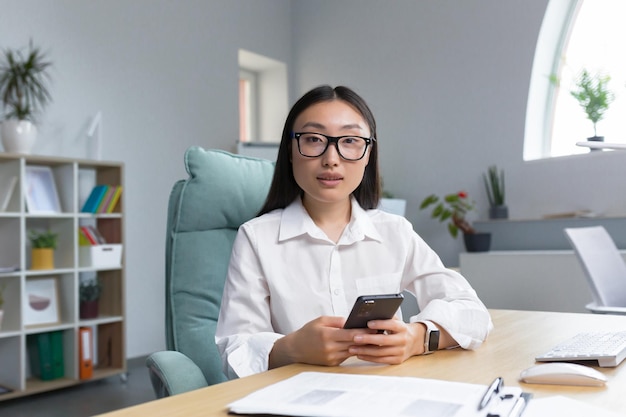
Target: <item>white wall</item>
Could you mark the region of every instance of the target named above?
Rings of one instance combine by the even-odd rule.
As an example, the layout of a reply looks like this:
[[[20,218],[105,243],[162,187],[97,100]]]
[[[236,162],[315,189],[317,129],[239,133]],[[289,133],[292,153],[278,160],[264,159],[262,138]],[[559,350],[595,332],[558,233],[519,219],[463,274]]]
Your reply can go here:
[[[418,211],[418,204],[428,194],[467,190],[479,205],[479,217],[486,218],[487,204],[480,175],[494,162],[506,170],[509,212],[512,218],[535,218],[544,213],[586,208],[616,213],[625,213],[623,176],[626,154],[586,155],[543,162],[523,163],[522,156],[527,92],[536,40],[547,0],[520,1],[482,0],[397,1],[359,0],[328,1],[316,0],[105,0],[84,1],[66,0],[2,0],[0,19],[0,48],[26,45],[30,37],[49,51],[54,64],[53,104],[48,108],[36,154],[84,156],[84,148],[74,142],[88,121],[99,109],[104,115],[104,158],[126,162],[126,182],[128,357],[135,357],[163,348],[164,236],[167,197],[174,181],[185,176],[182,161],[183,150],[192,144],[233,150],[238,136],[237,107],[237,50],[243,48],[288,63],[292,99],[320,83],[347,84],[363,94],[377,116],[381,161],[386,188],[408,201],[407,217],[450,267],[457,265],[461,241],[452,241],[443,227]]]
[[[109,160],[119,160],[125,162],[126,266],[127,357],[137,357],[165,347],[164,322],[164,251],[167,200],[174,181],[185,177],[182,152],[192,144],[234,151],[238,137],[238,48],[244,48],[287,63],[291,61],[290,4],[288,0],[257,1],[234,0],[225,1],[113,0],[84,1],[66,0],[2,0],[0,18],[0,48],[26,46],[30,38],[46,52],[54,63],[52,93],[54,101],[45,113],[39,140],[33,153],[39,154],[84,157],[87,149],[81,139],[89,121],[100,109],[103,114],[103,158]]]

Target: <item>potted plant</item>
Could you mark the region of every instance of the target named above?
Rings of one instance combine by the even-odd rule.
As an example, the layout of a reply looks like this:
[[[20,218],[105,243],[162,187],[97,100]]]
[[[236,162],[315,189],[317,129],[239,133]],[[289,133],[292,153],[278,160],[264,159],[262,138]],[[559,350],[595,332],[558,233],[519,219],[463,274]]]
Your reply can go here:
[[[99,300],[102,289],[102,285],[99,279],[96,276],[95,278],[83,281],[80,282],[79,289],[79,298],[80,302],[79,307],[79,314],[81,319],[98,318],[99,306]]]
[[[588,138],[588,141],[604,141],[604,136],[597,136],[596,124],[602,119],[609,106],[615,98],[613,93],[608,88],[608,84],[611,76],[599,74],[592,75],[584,68],[575,81],[576,88],[569,92],[578,102],[585,112],[588,118],[593,124],[594,136]]]
[[[34,143],[37,133],[35,122],[38,113],[47,105],[51,98],[47,85],[49,78],[48,69],[51,65],[39,48],[34,47],[31,39],[27,53],[20,50],[5,49],[2,54],[3,59],[0,63],[0,96],[2,101],[4,115],[1,129],[2,139],[5,151],[9,152],[29,154]]]
[[[453,194],[449,194],[441,198],[434,194],[428,196],[421,202],[420,209],[422,210],[434,205],[431,213],[431,217],[437,219],[441,222],[448,222],[448,231],[453,238],[457,238],[460,229],[463,233],[465,246],[468,252],[480,252],[489,250],[491,235],[490,233],[481,233],[477,232],[466,218],[466,214],[474,209],[475,205],[473,201],[469,200],[467,193],[463,190]]]
[[[29,230],[29,238],[31,242],[32,250],[31,269],[35,270],[54,269],[54,250],[57,248],[58,234],[50,231],[39,232],[35,230]]]
[[[483,179],[490,207],[489,214],[490,219],[504,219],[508,218],[508,208],[505,203],[505,190],[504,171],[502,170],[498,171],[496,165],[492,165],[488,169],[487,173],[483,173]]]

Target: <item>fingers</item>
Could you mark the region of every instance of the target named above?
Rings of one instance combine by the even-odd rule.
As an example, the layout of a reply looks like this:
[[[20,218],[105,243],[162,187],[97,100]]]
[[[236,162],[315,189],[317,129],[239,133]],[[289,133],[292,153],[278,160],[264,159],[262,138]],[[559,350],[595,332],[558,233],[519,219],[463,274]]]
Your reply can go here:
[[[381,330],[386,331],[389,333],[399,333],[406,330],[406,323],[400,320],[396,317],[397,318],[386,320],[372,320],[368,322],[368,328],[377,330]]]
[[[342,328],[344,324],[346,319],[344,317],[332,316],[322,316],[315,320],[313,320],[318,322],[323,326],[327,327]]]
[[[349,353],[362,360],[378,363],[395,364],[401,363],[404,359],[404,349],[400,346],[387,346],[365,345],[361,345],[357,346],[350,346]]]

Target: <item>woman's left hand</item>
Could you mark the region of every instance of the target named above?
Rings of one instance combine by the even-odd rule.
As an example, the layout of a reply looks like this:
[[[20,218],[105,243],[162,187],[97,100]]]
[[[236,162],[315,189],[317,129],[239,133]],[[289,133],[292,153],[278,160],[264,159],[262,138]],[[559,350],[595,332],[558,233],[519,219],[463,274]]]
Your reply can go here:
[[[424,351],[423,341],[425,331],[424,326],[414,323],[406,323],[401,320],[395,318],[388,320],[373,320],[368,323],[369,329],[383,330],[385,333],[369,334],[359,334],[354,337],[354,345],[349,348],[349,353],[355,355],[362,360],[378,363],[391,364],[400,364],[410,357],[416,355],[421,355]]]

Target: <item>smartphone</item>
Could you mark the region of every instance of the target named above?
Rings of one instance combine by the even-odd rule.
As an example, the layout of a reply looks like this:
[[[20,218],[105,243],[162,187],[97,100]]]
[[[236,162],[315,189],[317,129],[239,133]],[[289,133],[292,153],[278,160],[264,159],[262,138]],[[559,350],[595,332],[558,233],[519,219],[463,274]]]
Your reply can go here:
[[[363,295],[358,297],[344,326],[344,329],[367,328],[367,322],[371,320],[381,320],[393,318],[405,297],[400,293],[399,294]]]

